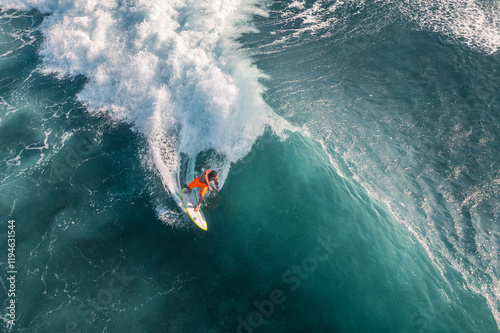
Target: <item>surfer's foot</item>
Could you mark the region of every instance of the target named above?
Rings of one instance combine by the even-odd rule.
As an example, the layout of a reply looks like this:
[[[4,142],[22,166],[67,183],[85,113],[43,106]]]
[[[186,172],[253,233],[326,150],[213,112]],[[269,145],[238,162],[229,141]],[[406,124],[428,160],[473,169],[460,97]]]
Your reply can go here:
[[[199,210],[199,206],[196,206],[194,210],[196,212],[200,211]]]

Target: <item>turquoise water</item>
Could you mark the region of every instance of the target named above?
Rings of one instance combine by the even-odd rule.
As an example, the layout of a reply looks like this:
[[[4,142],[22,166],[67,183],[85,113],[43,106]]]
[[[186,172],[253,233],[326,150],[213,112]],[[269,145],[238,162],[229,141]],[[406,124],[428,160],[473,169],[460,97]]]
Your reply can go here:
[[[2,275],[0,326],[5,332],[424,332],[498,332],[500,320],[499,211],[499,31],[498,2],[436,0],[411,3],[406,1],[146,2],[0,2],[0,237],[0,262],[6,273]],[[217,169],[221,175],[222,191],[209,194],[202,207],[209,223],[207,233],[197,228],[181,210],[180,189],[204,168]],[[16,295],[9,297],[8,226],[15,223]],[[15,322],[10,322],[8,306],[15,299]]]

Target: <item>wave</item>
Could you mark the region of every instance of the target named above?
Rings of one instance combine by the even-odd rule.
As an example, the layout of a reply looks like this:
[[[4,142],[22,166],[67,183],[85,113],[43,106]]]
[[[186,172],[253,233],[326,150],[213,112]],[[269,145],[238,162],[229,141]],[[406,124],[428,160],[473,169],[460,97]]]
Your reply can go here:
[[[397,221],[404,225],[423,248],[446,282],[455,278],[454,272],[459,272],[464,280],[465,289],[485,298],[499,328],[500,324],[500,295],[499,290],[500,262],[495,255],[498,251],[498,218],[499,178],[495,139],[498,132],[495,103],[497,85],[494,76],[497,63],[495,57],[486,56],[497,52],[500,46],[499,1],[420,0],[414,1],[371,0],[359,1],[279,1],[271,7],[271,20],[263,19],[263,26],[271,32],[268,37],[263,33],[258,36],[256,55],[275,63],[274,67],[288,71],[274,89],[284,96],[272,107],[295,125],[304,127],[303,133],[320,142],[340,175],[359,182],[373,199],[383,203]],[[367,75],[361,75],[345,61],[338,64],[345,57],[357,57],[357,50],[348,46],[380,42],[385,46],[397,47],[398,55],[405,54],[404,47],[414,50],[412,39],[398,40],[401,50],[392,42],[387,43],[379,38],[387,32],[391,35],[400,28],[429,31],[445,44],[459,46],[455,50],[437,49],[424,51],[429,58],[426,70],[444,74],[448,70],[435,70],[439,66],[455,66],[454,59],[439,59],[454,54],[462,61],[470,61],[472,65],[463,71],[464,77],[423,77],[415,81],[436,84],[437,95],[410,82],[403,89],[391,83],[392,79],[402,84],[407,81],[398,78],[380,79],[385,63],[381,62],[381,69],[375,69],[378,54],[367,55],[360,50],[359,64]],[[468,70],[473,70],[474,85],[456,94],[462,78],[469,78]],[[403,68],[399,69],[397,60],[391,63],[391,73],[402,74],[413,65],[402,61]],[[301,66],[295,66],[287,59],[300,59]],[[370,39],[366,36],[383,31],[379,36]],[[416,87],[419,93],[412,96],[411,89]],[[483,119],[478,123],[469,123],[470,119]],[[436,95],[439,102],[430,107]],[[291,68],[281,65],[280,61],[290,64]],[[462,66],[457,66],[455,72],[462,72]],[[272,74],[273,65],[267,65]],[[377,83],[367,82],[367,77]],[[380,49],[366,47],[371,51]]]
[[[247,154],[255,141],[269,125],[278,134],[292,127],[276,115],[263,100],[264,89],[259,80],[268,79],[252,62],[237,40],[242,35],[256,30],[250,22],[255,15],[267,16],[260,1],[205,2],[195,1],[132,1],[124,3],[112,1],[28,1],[0,0],[0,6],[26,10],[33,7],[50,14],[40,26],[45,39],[39,54],[43,57],[43,71],[63,76],[84,75],[89,81],[77,96],[94,115],[105,114],[115,121],[122,121],[133,124],[134,129],[143,135],[147,144],[145,165],[159,175],[164,188],[178,202],[184,161],[189,160],[186,174],[193,175],[195,158],[202,152],[213,150],[218,156],[208,161],[207,167],[220,170],[223,180],[231,164]],[[494,53],[499,49],[498,2],[488,2],[445,0],[404,2],[368,1],[319,1],[315,2],[295,1],[280,8],[280,29],[273,32],[284,35],[278,41],[279,47],[293,45],[293,41],[307,33],[321,38],[345,32],[377,31],[401,17],[418,24],[421,28],[435,31],[486,53]],[[427,192],[428,184],[424,182],[408,188],[372,172],[382,164],[366,165],[366,160],[358,157],[371,151],[370,144],[360,144],[361,137],[333,131],[334,147],[348,146],[348,151],[336,150],[342,161],[362,161],[346,170],[346,174],[363,184],[373,197],[386,204],[398,221],[402,221],[425,248],[438,269],[446,260],[467,279],[467,287],[486,297],[499,324],[498,259],[486,260],[485,278],[477,280],[475,276],[483,272],[468,273],[460,261],[464,257],[453,255],[453,250],[460,249],[461,242],[448,252],[437,234],[441,227],[433,224],[430,228],[409,224],[405,218],[409,216],[423,216],[423,221],[440,221],[441,197],[447,198],[452,191],[442,187],[435,197]],[[472,204],[488,194],[479,188],[461,203],[449,197],[444,215],[461,211],[461,206]],[[498,229],[477,233],[478,243],[485,244],[494,238],[488,236],[492,231],[497,238]],[[167,221],[175,220],[175,212],[160,206],[160,217]],[[327,133],[333,133],[325,121],[322,134],[314,135],[319,142],[328,142]],[[457,222],[457,240],[463,238],[461,216],[450,219]],[[423,179],[428,179],[426,167],[414,168],[410,146],[408,168],[424,170]],[[417,202],[406,206],[388,198],[410,198],[404,202]],[[489,244],[477,247],[482,256],[490,248]],[[425,201],[411,200],[424,191]],[[376,147],[380,134],[373,133],[375,140],[371,146]],[[338,123],[344,126],[348,120],[340,118]],[[354,116],[352,128],[356,128],[358,119]],[[428,183],[438,183],[441,178],[437,177]],[[405,179],[403,174],[392,178]],[[498,184],[498,174],[492,180]],[[384,152],[374,154],[384,156]]]
[[[191,174],[197,154],[211,149],[218,155],[206,167],[220,170],[222,184],[230,165],[247,154],[256,139],[270,126],[278,135],[287,127],[286,123],[274,114],[262,99],[263,87],[259,81],[267,78],[240,48],[236,38],[255,29],[250,22],[254,15],[267,15],[258,1],[180,1],[142,0],[122,2],[116,1],[13,1],[1,0],[0,6],[23,10],[34,8],[48,14],[40,28],[45,38],[39,55],[43,58],[42,72],[62,76],[84,75],[88,81],[77,97],[93,115],[106,115],[114,121],[131,123],[134,129],[143,135],[147,144],[147,156],[145,164],[160,176],[164,188],[179,203],[180,180],[187,175],[181,175],[181,158],[189,160]]]

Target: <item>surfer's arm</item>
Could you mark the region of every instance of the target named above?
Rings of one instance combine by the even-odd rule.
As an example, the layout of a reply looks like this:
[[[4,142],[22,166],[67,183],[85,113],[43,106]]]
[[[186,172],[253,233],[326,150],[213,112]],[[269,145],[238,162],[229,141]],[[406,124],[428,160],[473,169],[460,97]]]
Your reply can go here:
[[[207,185],[208,185],[208,188],[211,192],[213,189],[210,184],[210,181],[208,179],[208,173],[209,173],[207,169],[204,173],[204,180]]]

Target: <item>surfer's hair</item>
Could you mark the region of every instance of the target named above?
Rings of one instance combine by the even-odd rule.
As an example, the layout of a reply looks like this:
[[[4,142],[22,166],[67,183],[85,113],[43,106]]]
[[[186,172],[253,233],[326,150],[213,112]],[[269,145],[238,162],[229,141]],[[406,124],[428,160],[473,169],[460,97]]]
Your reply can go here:
[[[212,178],[215,178],[217,176],[217,172],[213,170],[209,173],[209,175],[208,176]]]

